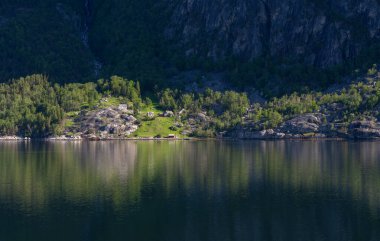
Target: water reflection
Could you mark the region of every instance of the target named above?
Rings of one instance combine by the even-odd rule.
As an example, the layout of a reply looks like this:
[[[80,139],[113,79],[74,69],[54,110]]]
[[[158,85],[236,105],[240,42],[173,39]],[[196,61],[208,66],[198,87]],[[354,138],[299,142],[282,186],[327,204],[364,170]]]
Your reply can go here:
[[[116,142],[0,143],[0,240],[123,240],[127,238],[133,240],[310,240],[380,240],[379,220],[380,200],[380,142],[339,142],[335,141],[307,142],[174,142]]]

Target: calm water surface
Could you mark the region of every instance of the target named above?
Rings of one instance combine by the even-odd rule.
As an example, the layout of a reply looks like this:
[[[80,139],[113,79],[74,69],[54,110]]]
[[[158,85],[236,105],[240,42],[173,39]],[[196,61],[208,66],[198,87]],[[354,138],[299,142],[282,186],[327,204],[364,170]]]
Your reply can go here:
[[[0,143],[0,241],[77,241],[97,240],[108,241],[120,240],[173,241],[227,241],[231,240],[282,241],[358,241],[362,240],[375,241],[380,240],[380,142],[339,142],[335,141],[307,142],[288,141],[284,142],[131,142],[121,141],[117,142],[49,143],[42,142],[22,143]]]

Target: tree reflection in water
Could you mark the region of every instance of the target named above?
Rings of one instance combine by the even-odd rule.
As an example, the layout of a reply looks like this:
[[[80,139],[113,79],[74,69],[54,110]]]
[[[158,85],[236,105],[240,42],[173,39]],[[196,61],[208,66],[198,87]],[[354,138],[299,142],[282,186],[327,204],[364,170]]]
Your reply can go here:
[[[380,240],[379,226],[380,194],[380,142],[350,142],[328,141],[307,142],[287,141],[272,142],[268,141],[230,142],[212,141],[190,142],[154,142],[117,141],[113,142],[62,142],[0,143],[0,228],[0,236],[8,240],[23,240],[28,233],[28,240],[68,240],[104,240],[121,240],[126,237],[133,240]]]

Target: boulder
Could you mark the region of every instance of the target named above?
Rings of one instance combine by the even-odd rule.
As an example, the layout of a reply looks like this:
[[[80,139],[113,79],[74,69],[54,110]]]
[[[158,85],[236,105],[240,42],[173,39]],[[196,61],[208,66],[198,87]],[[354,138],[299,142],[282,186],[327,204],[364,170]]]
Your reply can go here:
[[[185,114],[186,112],[185,108],[184,110],[183,108],[181,111],[180,110],[178,114],[181,116]]]
[[[350,125],[348,129],[348,133],[351,138],[358,139],[376,139],[380,138],[380,128],[378,124],[373,121],[355,121],[350,124]]]
[[[137,121],[137,120],[134,116],[130,115],[131,116],[128,116],[125,120],[129,122],[129,123],[133,123]]]
[[[89,135],[85,138],[91,141],[99,141],[100,139],[101,138],[97,136],[93,134],[91,135]]]
[[[124,104],[120,104],[117,108],[117,110],[124,113],[128,113],[129,112],[128,107],[128,105]]]
[[[163,115],[165,117],[173,117],[174,115],[175,114],[171,111],[165,111]]]
[[[148,112],[147,115],[148,118],[154,118],[155,116],[154,112]]]
[[[280,128],[283,131],[281,132],[296,134],[314,133],[318,132],[321,124],[322,123],[320,114],[307,114],[299,116],[285,122]]]

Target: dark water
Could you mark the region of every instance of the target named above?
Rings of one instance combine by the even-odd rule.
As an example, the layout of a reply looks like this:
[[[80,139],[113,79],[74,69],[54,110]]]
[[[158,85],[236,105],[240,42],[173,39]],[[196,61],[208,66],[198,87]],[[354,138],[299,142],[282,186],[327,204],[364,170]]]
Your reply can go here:
[[[179,241],[183,240],[196,241],[200,240],[221,241],[233,240],[282,241],[305,241],[322,240],[341,241],[380,240],[380,143],[372,142],[177,142],[146,142],[36,143],[0,143],[0,241],[60,241],[113,240]]]

